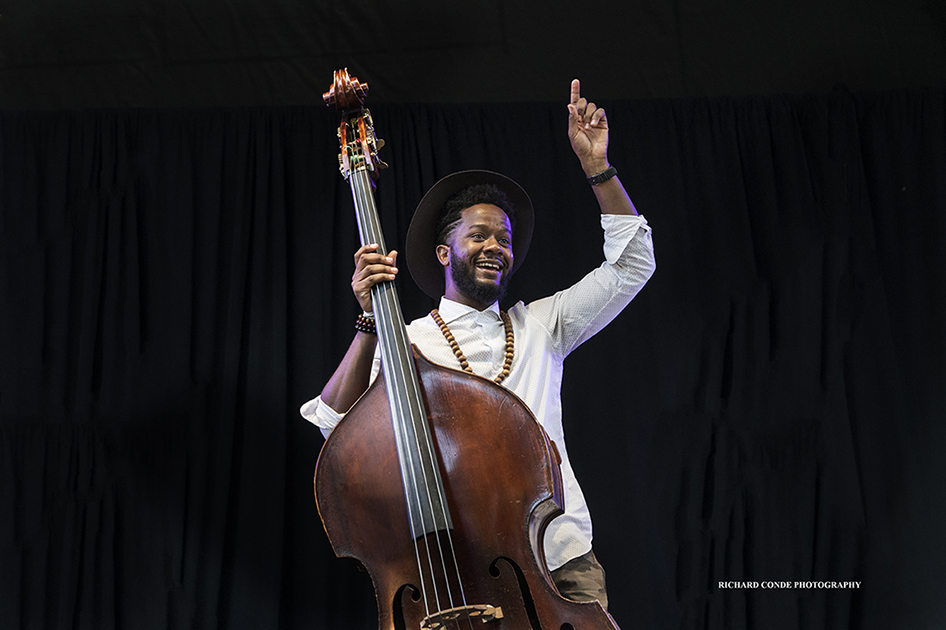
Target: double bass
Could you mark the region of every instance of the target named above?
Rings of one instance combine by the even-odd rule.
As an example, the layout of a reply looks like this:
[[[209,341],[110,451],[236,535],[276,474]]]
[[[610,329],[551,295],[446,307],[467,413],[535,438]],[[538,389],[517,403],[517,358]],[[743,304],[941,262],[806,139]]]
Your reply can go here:
[[[562,598],[554,587],[544,558],[543,537],[549,522],[563,510],[564,500],[557,450],[526,405],[511,392],[488,379],[428,362],[409,342],[394,282],[383,282],[370,289],[382,361],[382,372],[328,437],[319,455],[314,478],[315,499],[327,535],[337,556],[353,558],[362,564],[374,584],[381,630],[440,630],[470,628],[514,630],[617,630],[617,625],[598,602],[577,603]],[[378,243],[380,253],[387,253],[373,193],[382,163],[376,154],[383,142],[376,138],[370,114],[363,103],[368,87],[340,69],[324,99],[341,112],[339,165],[351,188],[361,244]]]

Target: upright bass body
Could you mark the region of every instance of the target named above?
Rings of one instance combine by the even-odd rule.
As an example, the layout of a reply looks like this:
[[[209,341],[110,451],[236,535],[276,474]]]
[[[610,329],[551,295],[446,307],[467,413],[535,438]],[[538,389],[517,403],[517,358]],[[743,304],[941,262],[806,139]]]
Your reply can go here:
[[[337,555],[356,558],[370,574],[376,591],[381,630],[436,630],[480,627],[513,630],[552,630],[617,629],[599,603],[574,603],[559,596],[544,561],[543,536],[549,522],[563,510],[562,484],[555,447],[524,403],[510,391],[484,378],[430,363],[410,346],[393,282],[371,287],[383,372],[342,419],[322,448],[315,473],[316,502],[327,534]],[[338,70],[333,88],[324,96],[345,112],[339,131],[342,172],[351,184],[362,244],[375,243],[386,253],[374,200],[372,179],[382,164],[374,157],[378,146],[369,115],[360,105],[368,87]]]
[[[613,622],[598,603],[576,603],[563,599],[552,586],[543,555],[542,537],[549,521],[562,512],[561,479],[554,447],[527,407],[514,394],[486,379],[430,363],[417,353],[415,359],[453,525],[449,541],[444,533],[424,535],[415,549],[410,527],[387,397],[380,377],[333,431],[323,448],[316,467],[315,487],[318,506],[325,529],[337,555],[355,558],[365,566],[375,586],[381,629],[439,627],[428,621],[438,612],[457,609],[456,624],[444,618],[442,628],[467,628],[466,616],[476,621],[475,627],[518,629],[614,628]],[[437,611],[425,607],[423,590],[438,592],[427,600],[438,607]],[[465,601],[461,600],[454,573],[459,573]]]

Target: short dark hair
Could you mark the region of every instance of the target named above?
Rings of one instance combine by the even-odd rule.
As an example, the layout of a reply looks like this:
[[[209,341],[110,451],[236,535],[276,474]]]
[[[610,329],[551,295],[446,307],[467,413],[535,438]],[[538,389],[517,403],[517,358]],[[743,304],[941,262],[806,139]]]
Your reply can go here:
[[[437,236],[435,241],[438,245],[445,244],[450,235],[461,220],[462,211],[478,204],[489,204],[494,205],[502,209],[509,219],[511,233],[515,228],[515,217],[514,208],[507,196],[499,187],[493,184],[474,184],[459,191],[447,199],[441,211],[436,227]]]

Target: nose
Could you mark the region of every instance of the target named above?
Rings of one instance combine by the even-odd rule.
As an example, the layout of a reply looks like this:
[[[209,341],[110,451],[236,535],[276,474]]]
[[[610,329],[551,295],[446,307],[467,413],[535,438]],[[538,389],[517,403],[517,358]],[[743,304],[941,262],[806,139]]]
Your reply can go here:
[[[491,236],[484,243],[483,249],[492,252],[498,252],[502,250],[502,248],[495,236]]]

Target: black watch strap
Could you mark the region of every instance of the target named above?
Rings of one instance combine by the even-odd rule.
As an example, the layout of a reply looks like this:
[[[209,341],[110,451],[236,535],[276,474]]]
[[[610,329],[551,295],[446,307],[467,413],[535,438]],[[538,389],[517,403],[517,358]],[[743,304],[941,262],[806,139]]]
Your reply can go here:
[[[594,186],[602,183],[612,178],[617,175],[617,169],[611,165],[609,168],[592,176],[587,178],[588,183]]]

